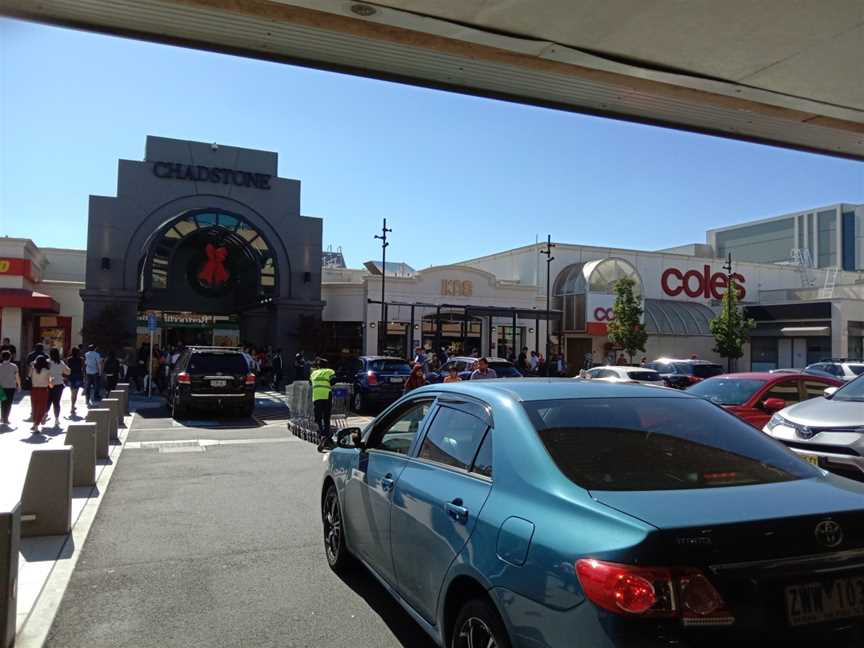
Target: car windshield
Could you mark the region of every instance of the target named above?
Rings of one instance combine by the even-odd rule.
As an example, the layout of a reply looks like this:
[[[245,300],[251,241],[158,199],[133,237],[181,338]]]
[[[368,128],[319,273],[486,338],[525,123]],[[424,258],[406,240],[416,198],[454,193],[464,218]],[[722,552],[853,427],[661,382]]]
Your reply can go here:
[[[720,365],[710,364],[701,364],[677,363],[675,366],[678,373],[681,373],[695,376],[702,379],[709,378],[723,374],[723,369]]]
[[[700,399],[645,398],[563,399],[524,402],[523,406],[546,448],[559,469],[576,484],[589,490],[636,491],[693,489],[772,483],[819,476],[819,470],[804,462],[771,438],[711,403]]]
[[[848,383],[837,391],[832,398],[832,400],[839,401],[864,402],[864,376],[861,376]]]
[[[228,373],[235,374],[246,373],[250,370],[246,360],[240,353],[194,353],[191,357],[187,371],[191,373]]]
[[[754,393],[764,385],[766,381],[762,380],[723,378],[719,377],[703,381],[688,388],[687,393],[702,397],[720,405],[740,405],[750,399]]]
[[[520,374],[513,365],[507,362],[492,362],[488,364],[496,373],[500,377],[519,377]]]
[[[653,371],[628,371],[627,375],[631,380],[644,381],[662,381],[662,377],[657,373]]]
[[[406,374],[406,375],[411,373],[411,366],[405,361],[394,359],[390,360],[384,359],[379,360],[370,361],[370,369],[373,371],[383,373]]]

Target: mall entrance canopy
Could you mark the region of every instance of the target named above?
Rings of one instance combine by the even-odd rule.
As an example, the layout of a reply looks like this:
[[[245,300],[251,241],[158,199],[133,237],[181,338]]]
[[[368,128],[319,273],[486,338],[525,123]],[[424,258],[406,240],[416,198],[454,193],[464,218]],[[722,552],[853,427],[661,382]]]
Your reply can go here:
[[[452,90],[864,160],[864,86],[860,74],[864,38],[864,5],[858,0],[761,0],[650,2],[643,0],[384,0],[368,3],[336,0],[4,0],[0,13],[49,23]]]

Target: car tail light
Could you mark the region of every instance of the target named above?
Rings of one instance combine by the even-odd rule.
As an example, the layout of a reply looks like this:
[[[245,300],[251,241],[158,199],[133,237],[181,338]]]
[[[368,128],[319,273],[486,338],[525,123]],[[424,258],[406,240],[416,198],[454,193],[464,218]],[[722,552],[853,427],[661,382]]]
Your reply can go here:
[[[254,373],[251,373],[247,374],[244,381],[246,385],[254,385],[256,382],[256,376]]]
[[[373,371],[372,372],[371,370],[367,372],[367,381],[369,385],[377,385],[378,383],[378,378],[377,374]]]
[[[595,605],[613,613],[643,617],[660,617],[678,619],[686,626],[720,626],[731,625],[735,620],[720,594],[700,569],[686,568],[644,567],[612,563],[590,559],[579,559],[576,564],[576,573],[585,594]]]
[[[695,384],[701,382],[702,379],[694,375],[688,375],[687,378],[690,385]]]
[[[177,382],[180,384],[191,384],[191,379],[190,375],[186,372],[181,372],[177,374]]]

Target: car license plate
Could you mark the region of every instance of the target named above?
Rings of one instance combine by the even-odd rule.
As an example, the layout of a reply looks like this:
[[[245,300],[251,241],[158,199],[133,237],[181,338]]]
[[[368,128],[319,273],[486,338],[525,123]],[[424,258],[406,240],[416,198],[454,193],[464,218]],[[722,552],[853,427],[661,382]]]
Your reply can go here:
[[[389,379],[391,383],[400,383],[400,385],[403,381],[404,380],[400,377],[392,377]]]
[[[815,455],[805,454],[798,454],[802,459],[810,463],[815,466],[819,467],[820,463],[819,462],[819,457]]]
[[[228,384],[226,380],[212,380],[211,383],[211,387],[224,387]]]
[[[864,577],[853,577],[824,582],[790,586],[785,589],[788,621],[791,626],[797,626],[855,617],[864,616]]]

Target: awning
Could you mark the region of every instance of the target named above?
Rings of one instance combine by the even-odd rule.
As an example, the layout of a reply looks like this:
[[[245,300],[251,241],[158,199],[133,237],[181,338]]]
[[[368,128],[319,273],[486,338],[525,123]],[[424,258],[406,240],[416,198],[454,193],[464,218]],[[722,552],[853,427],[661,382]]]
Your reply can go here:
[[[25,289],[7,288],[2,288],[0,291],[0,308],[20,308],[34,311],[59,313],[60,309],[59,305],[51,296],[34,291]]]
[[[829,336],[831,332],[830,326],[801,326],[793,327],[783,327],[780,332],[784,336],[798,337],[811,336]]]
[[[667,300],[645,299],[644,315],[646,330],[649,335],[706,336],[711,336],[709,323],[716,315],[709,307],[699,303]]]

